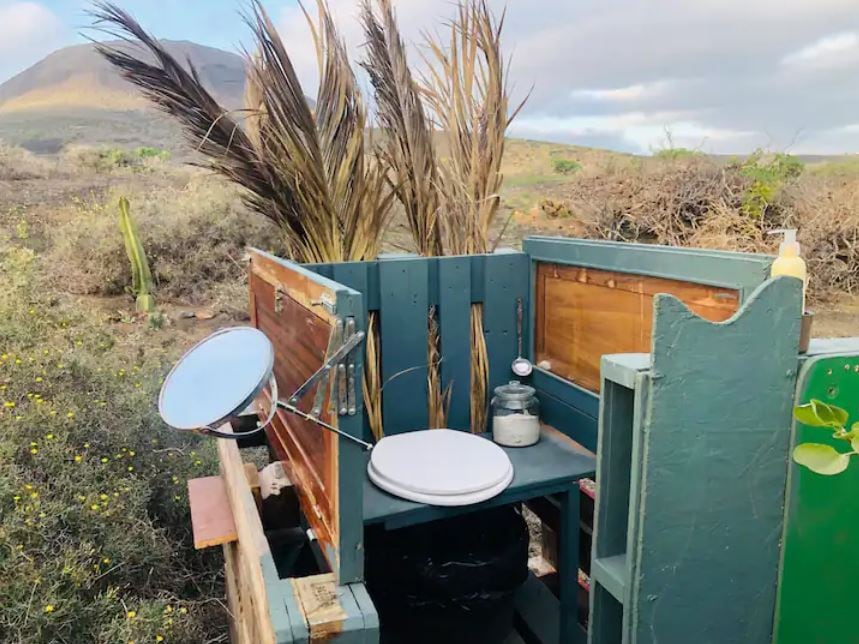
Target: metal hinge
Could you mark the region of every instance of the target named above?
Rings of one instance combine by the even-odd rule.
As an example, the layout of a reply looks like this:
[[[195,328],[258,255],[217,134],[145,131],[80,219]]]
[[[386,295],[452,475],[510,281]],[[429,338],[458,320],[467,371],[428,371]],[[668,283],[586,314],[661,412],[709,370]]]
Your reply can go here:
[[[336,303],[327,296],[323,294],[320,299],[311,301],[311,306],[319,306],[323,307],[325,311],[331,315],[336,315]]]

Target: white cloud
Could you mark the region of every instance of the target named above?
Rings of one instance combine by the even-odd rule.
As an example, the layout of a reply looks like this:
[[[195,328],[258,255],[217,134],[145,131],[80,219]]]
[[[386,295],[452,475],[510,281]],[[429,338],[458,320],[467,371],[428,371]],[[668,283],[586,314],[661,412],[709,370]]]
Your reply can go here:
[[[577,98],[591,99],[596,101],[615,102],[620,103],[652,97],[662,94],[671,86],[671,82],[666,80],[649,83],[639,83],[623,87],[607,89],[577,89],[572,92],[572,97]]]
[[[829,35],[784,57],[782,61],[783,65],[790,67],[811,68],[816,69],[849,66],[859,60],[859,35],[855,32],[843,32]]]
[[[60,45],[66,30],[56,15],[41,3],[35,2],[6,2],[0,0],[0,78],[21,70],[32,63],[33,59],[49,54]]]

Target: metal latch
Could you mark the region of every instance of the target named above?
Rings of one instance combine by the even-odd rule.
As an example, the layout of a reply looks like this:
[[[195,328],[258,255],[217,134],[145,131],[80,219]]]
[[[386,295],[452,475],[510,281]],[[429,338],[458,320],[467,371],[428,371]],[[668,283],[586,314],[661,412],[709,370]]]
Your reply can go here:
[[[325,311],[331,315],[336,315],[336,303],[327,295],[323,294],[319,300],[311,300],[311,306],[321,306]]]
[[[285,292],[282,286],[277,285],[274,290],[274,312],[278,314],[282,312],[283,308],[283,299]]]

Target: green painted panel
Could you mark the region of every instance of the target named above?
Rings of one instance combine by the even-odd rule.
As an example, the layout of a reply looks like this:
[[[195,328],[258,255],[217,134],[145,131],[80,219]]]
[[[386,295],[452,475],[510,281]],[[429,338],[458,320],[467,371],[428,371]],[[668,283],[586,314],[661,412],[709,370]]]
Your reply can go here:
[[[511,370],[511,365],[517,354],[517,300],[521,298],[523,309],[523,353],[526,349],[526,340],[528,328],[528,320],[525,314],[529,309],[529,275],[530,261],[527,255],[521,253],[505,252],[485,256],[483,272],[484,331],[489,358],[489,387],[488,394],[491,399],[493,388],[508,382],[516,377]]]
[[[682,248],[645,244],[600,241],[538,236],[532,236],[523,241],[523,249],[536,261],[544,261],[681,280],[742,290],[744,296],[768,278],[770,267],[774,258],[766,255]]]
[[[442,354],[441,373],[443,390],[451,386],[451,393],[447,427],[455,429],[466,430],[470,429],[470,377],[471,363],[470,359],[471,261],[470,257],[439,258],[437,265],[438,275],[438,319],[440,327],[441,350]]]
[[[736,316],[718,325],[698,318],[673,296],[659,295],[655,300],[651,379],[642,439],[642,467],[638,508],[638,532],[633,543],[636,573],[631,580],[631,641],[638,643],[686,644],[693,642],[763,644],[771,641],[792,409],[796,379],[802,283],[789,277],[762,284]]]
[[[379,263],[380,303],[380,325],[382,350],[381,365],[383,388],[382,400],[385,434],[395,434],[418,429],[425,429],[428,425],[428,410],[425,402],[415,403],[427,400],[427,341],[429,301],[428,297],[429,263],[423,258],[388,259]]]
[[[856,545],[859,532],[859,503],[856,498],[859,487],[859,463],[854,461],[842,475],[828,477],[819,475],[790,462],[782,566],[774,638],[775,644],[854,644],[859,642],[859,627],[856,622],[856,607],[859,590],[859,552]],[[859,353],[850,355],[812,358],[803,367],[797,389],[797,404],[804,404],[814,398],[845,408],[850,413],[850,423],[859,421]],[[844,442],[833,440],[827,430],[795,423],[791,447],[804,442],[830,443],[840,451],[846,451]]]

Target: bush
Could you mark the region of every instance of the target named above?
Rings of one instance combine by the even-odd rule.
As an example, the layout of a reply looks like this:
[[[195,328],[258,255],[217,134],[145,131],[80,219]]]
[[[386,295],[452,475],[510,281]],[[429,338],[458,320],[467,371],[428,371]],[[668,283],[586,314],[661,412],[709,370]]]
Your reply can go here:
[[[682,147],[666,147],[656,151],[653,156],[658,159],[674,161],[702,155],[698,151]]]
[[[582,219],[585,236],[593,238],[767,253],[777,252],[778,238],[764,234],[774,228],[794,227],[799,229],[799,239],[809,266],[811,295],[817,299],[842,292],[859,293],[859,181],[802,172],[802,164],[787,155],[754,155],[747,160],[728,163],[697,155],[666,164],[646,161],[617,168],[608,167],[601,173],[579,177],[567,187],[566,205]]]
[[[0,641],[26,643],[56,641],[109,643],[135,641],[203,642],[226,633],[225,614],[210,598],[222,596],[220,553],[197,553],[192,545],[184,480],[216,471],[213,444],[181,439],[163,428],[152,408],[162,375],[175,356],[162,348],[157,333],[138,326],[121,334],[82,310],[49,299],[35,271],[37,256],[6,238],[0,244],[0,463]]]
[[[77,171],[81,170],[104,174],[120,171],[140,172],[156,169],[170,160],[170,153],[163,149],[151,147],[139,147],[135,149],[129,149],[109,147],[70,146],[63,150],[62,161],[68,170]]]
[[[8,181],[41,178],[47,178],[55,168],[55,164],[45,159],[40,158],[22,148],[5,144],[0,140],[0,181]]]
[[[570,175],[579,171],[582,167],[580,163],[574,160],[564,159],[555,159],[553,162],[553,168],[555,173],[566,175]]]
[[[205,301],[214,284],[243,278],[246,268],[241,259],[248,245],[272,249],[278,239],[276,227],[244,208],[238,190],[214,177],[197,174],[184,187],[170,187],[150,192],[127,190],[133,216],[151,267],[158,298],[176,298],[195,303]],[[47,268],[54,276],[58,287],[70,293],[112,295],[124,293],[131,282],[130,270],[117,220],[117,202],[120,189],[110,193],[104,202],[81,205],[71,218],[55,227],[52,233],[52,247]]]

